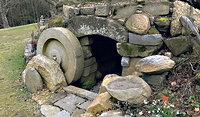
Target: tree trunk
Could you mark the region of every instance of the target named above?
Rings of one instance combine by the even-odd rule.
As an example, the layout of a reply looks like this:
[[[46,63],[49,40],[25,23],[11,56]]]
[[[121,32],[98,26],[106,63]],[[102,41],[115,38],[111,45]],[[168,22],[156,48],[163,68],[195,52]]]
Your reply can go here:
[[[9,26],[6,14],[5,15],[2,11],[1,14],[1,15],[3,23],[3,27],[5,28],[9,28],[11,26]]]

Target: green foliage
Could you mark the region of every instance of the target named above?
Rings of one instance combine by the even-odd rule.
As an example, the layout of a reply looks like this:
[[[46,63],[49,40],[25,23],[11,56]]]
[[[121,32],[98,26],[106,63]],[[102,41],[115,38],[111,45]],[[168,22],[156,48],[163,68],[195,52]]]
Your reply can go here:
[[[198,27],[199,33],[200,31],[200,27]]]
[[[196,100],[197,100],[193,94],[192,96],[190,96],[188,100],[185,102],[183,103],[187,106],[189,106],[190,105],[194,107],[198,107],[199,108],[200,107],[200,103],[197,102]]]
[[[62,26],[62,22],[63,20],[62,16],[57,15],[53,15],[49,21],[48,22],[48,28],[53,27],[61,27]]]

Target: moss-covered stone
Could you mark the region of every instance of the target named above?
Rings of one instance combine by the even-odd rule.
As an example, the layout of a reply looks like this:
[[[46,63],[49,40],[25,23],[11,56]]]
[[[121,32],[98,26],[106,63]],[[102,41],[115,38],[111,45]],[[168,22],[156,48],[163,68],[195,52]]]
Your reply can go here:
[[[117,51],[121,56],[128,57],[145,57],[149,56],[153,54],[159,50],[161,48],[162,44],[154,46],[146,46],[136,45],[128,43],[117,43]]]
[[[164,17],[157,20],[159,22],[166,22],[170,23],[169,19],[166,17]]]
[[[91,74],[90,75],[85,77],[81,77],[80,81],[79,79],[79,83],[81,87],[81,88],[86,89],[87,89],[87,90],[92,88],[92,85],[93,87],[96,83],[95,74],[95,72]]]
[[[150,28],[150,30],[148,32],[148,34],[159,34],[159,31],[154,27]]]
[[[156,28],[161,32],[169,32],[170,22],[168,18],[166,17],[161,18],[157,19],[154,23],[156,24]]]
[[[181,36],[177,37],[171,38],[164,40],[164,42],[172,53],[176,56],[180,55],[181,54],[191,50],[191,44],[189,38],[186,36]]]
[[[63,17],[58,15],[53,15],[48,22],[48,28],[55,27],[61,27],[62,25]]]

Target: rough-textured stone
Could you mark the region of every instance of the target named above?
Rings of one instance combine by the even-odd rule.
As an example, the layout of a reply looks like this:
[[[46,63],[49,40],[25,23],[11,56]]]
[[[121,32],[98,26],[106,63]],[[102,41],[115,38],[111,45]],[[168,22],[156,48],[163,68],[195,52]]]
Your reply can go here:
[[[173,12],[172,16],[172,20],[170,28],[170,32],[172,36],[177,36],[175,35],[181,34],[181,25],[179,21],[179,18],[184,15],[188,17],[190,17],[190,5],[188,3],[180,1],[175,1],[174,4]]]
[[[164,55],[170,58],[172,58],[172,56],[173,56],[171,52],[165,52]]]
[[[75,109],[72,114],[71,117],[80,117],[82,113],[83,115],[85,112],[85,110],[81,109]],[[64,117],[64,116],[63,115],[63,117]]]
[[[74,95],[73,94],[69,94],[68,96],[60,100],[55,103],[54,104],[54,105],[62,108],[68,112],[70,113],[74,112],[72,111],[75,110],[77,104],[82,103],[86,100],[82,98]]]
[[[129,75],[129,76],[117,78],[115,78],[110,82],[105,85],[106,90],[108,91],[110,95],[120,101],[124,101],[129,103],[131,106],[136,107],[141,106],[142,103],[143,105],[143,101],[148,99],[150,97],[151,93],[151,89],[150,87],[144,80],[137,76],[133,75]],[[118,77],[120,76],[115,76]]]
[[[81,7],[81,14],[86,15],[93,15],[94,13],[95,7]]]
[[[145,5],[143,9],[143,10],[152,15],[165,15],[169,14],[169,7],[171,6],[164,4],[159,4],[151,3],[146,5]]]
[[[51,96],[51,94],[47,89],[46,91],[42,91],[36,94],[31,98],[36,101],[39,105],[48,104],[49,103],[48,99],[49,100]]]
[[[89,99],[90,100],[94,100],[97,96],[99,94],[94,93],[90,91],[86,90],[73,86],[67,86],[69,87],[64,87],[63,89],[68,92],[79,96],[85,98]]]
[[[168,74],[168,72],[163,72],[165,73],[159,74],[154,75],[148,74],[143,73],[142,77],[148,84],[153,85],[162,86],[166,79],[166,77]]]
[[[72,6],[64,5],[63,6],[63,13],[66,19],[67,17],[68,19],[72,17],[74,15],[74,11]]]
[[[41,77],[37,71],[36,72],[35,68],[31,67],[27,70],[26,76],[25,79],[26,77],[25,84],[26,86],[30,92],[35,93],[38,91],[42,90],[43,86],[43,82]]]
[[[150,28],[148,32],[148,34],[151,34],[149,35],[154,34],[160,34],[160,32],[154,27],[156,26],[154,26]]]
[[[84,70],[82,74],[82,76],[88,76],[92,73],[96,71],[97,71],[97,63],[95,63],[89,66],[84,68]]]
[[[158,45],[162,44],[162,41],[163,39],[161,34],[157,34],[147,35],[141,35],[143,36],[132,33],[129,33],[129,43],[141,45]]]
[[[120,110],[109,110],[111,111],[104,112],[98,117],[124,117],[123,114],[124,113]]]
[[[160,18],[154,22],[156,24],[157,28],[160,32],[166,32],[164,33],[169,32],[170,24],[170,22],[168,18],[166,17],[162,17],[164,18]]]
[[[53,116],[54,117],[70,117],[70,113],[66,112],[68,111],[62,110],[64,111],[61,111]],[[48,116],[47,115],[47,117],[48,117]]]
[[[82,46],[84,58],[90,58],[92,56],[91,47],[89,46]]]
[[[80,86],[84,89],[89,89],[96,84],[95,73],[94,71],[93,73],[89,74],[89,75],[84,77],[83,75],[80,79]]]
[[[142,73],[138,71],[136,67],[137,62],[142,59],[140,58],[131,58],[130,60],[130,64],[127,68],[126,66],[122,68],[122,76],[134,75],[138,75]]]
[[[102,78],[102,73],[100,71],[96,71],[95,77],[97,80],[101,80]]]
[[[167,39],[164,40],[164,42],[172,53],[173,53],[173,55],[177,56],[181,54],[191,50],[192,47],[191,44],[189,37],[185,36],[178,36],[180,37],[175,37]]]
[[[95,6],[96,8],[95,15],[100,16],[108,16],[109,12],[109,10],[110,10],[108,5],[97,5]]]
[[[128,67],[130,63],[130,58],[128,57],[122,57],[121,62],[121,66],[125,66]]]
[[[93,39],[92,38],[88,38],[87,36],[80,39],[80,44],[83,45],[91,45],[93,43]]]
[[[106,75],[103,80],[103,82],[102,82],[100,87],[99,94],[107,92],[106,91],[105,85],[111,81],[115,79],[113,78],[119,78],[119,76],[115,74],[108,74],[110,75]]]
[[[42,76],[47,87],[49,89],[52,91],[54,91],[64,86],[68,86],[67,85],[65,78],[61,69],[60,70],[60,65],[55,61],[52,60],[45,56],[39,54],[39,55],[33,57],[29,63],[27,64],[26,69],[27,71],[30,67],[34,67],[40,74]]]
[[[70,20],[68,25],[68,29],[74,33],[77,37],[79,37],[87,35],[99,35],[111,38],[112,39],[117,41],[118,42],[127,42],[128,36],[128,34],[125,28],[120,24],[116,21],[110,19],[93,16],[76,16],[71,19]]]
[[[193,8],[193,12],[194,24],[197,26],[195,27],[200,27],[200,10],[198,9]]]
[[[113,106],[112,106],[110,102],[112,100],[110,99],[111,97],[108,92],[104,92],[106,93],[102,93],[99,95],[98,95],[97,99],[96,97],[94,101],[93,99],[93,101],[90,105],[87,110],[88,113],[92,113],[94,115],[99,112],[100,114],[100,112],[105,110],[112,109]]]
[[[84,60],[84,66],[85,68],[95,63],[96,63],[96,61],[95,57],[91,57],[91,58]]]
[[[79,105],[78,107],[82,109],[87,110],[87,109],[92,102],[90,101],[86,101],[88,102],[84,102],[84,103]]]
[[[66,97],[67,93],[68,92],[59,92],[57,93],[52,96],[51,97],[49,100],[52,104],[61,99],[65,97]]]
[[[136,45],[135,45],[128,43],[117,43],[117,51],[121,56],[128,57],[144,57],[149,56],[153,54],[159,50],[162,46],[163,45],[152,46]]]
[[[152,55],[154,56],[149,56],[140,60],[137,64],[136,66],[139,70],[140,71],[144,73],[158,74],[161,73],[168,71],[175,65],[175,62],[168,57],[167,56],[159,55]]]
[[[84,113],[83,115],[82,113],[80,117],[95,117],[93,114],[89,113]]]
[[[60,112],[60,109],[57,107],[50,105],[42,105],[41,108],[41,113],[47,117],[51,117]]]
[[[147,33],[150,28],[150,23],[149,19],[146,15],[140,14],[135,14],[130,17],[128,19],[125,25],[126,25],[127,29],[130,31],[135,32],[133,33],[143,34],[147,34]]]
[[[114,19],[118,19],[127,18],[133,14],[135,13],[137,6],[125,6],[127,7],[121,6],[115,6],[113,9],[113,10],[112,14]]]

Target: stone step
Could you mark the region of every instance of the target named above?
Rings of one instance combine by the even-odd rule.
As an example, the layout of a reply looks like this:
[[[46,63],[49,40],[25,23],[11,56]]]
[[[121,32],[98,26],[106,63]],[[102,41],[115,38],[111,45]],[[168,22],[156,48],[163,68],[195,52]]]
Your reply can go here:
[[[88,100],[93,100],[99,95],[96,93],[94,93],[90,91],[83,89],[73,86],[66,86],[68,87],[64,87],[63,89],[68,92],[79,96],[85,98],[90,99]]]

